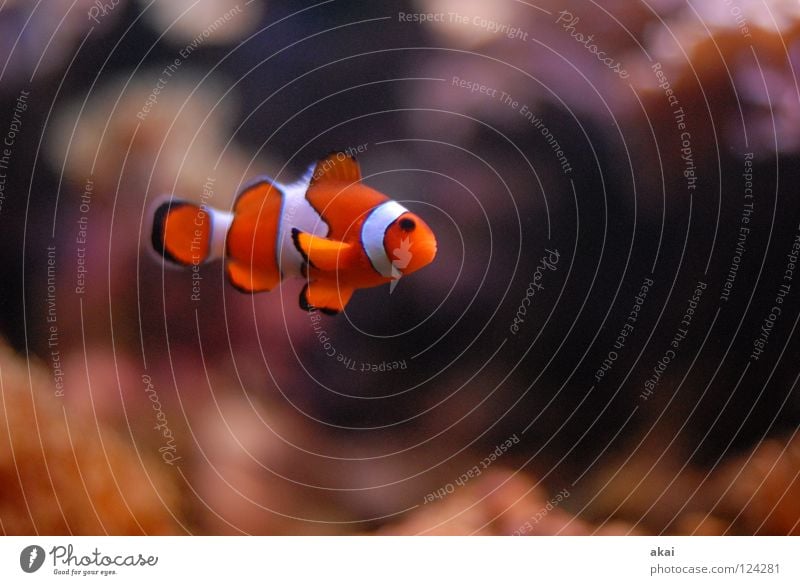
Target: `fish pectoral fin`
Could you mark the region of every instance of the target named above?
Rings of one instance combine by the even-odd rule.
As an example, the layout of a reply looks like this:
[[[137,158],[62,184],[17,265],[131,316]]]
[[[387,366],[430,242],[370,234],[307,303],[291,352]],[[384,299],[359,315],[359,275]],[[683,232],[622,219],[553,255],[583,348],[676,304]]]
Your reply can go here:
[[[319,160],[314,168],[309,185],[330,181],[335,181],[348,183],[353,183],[361,181],[361,173],[359,164],[354,157],[344,152],[331,152],[324,158]]]
[[[335,271],[344,265],[352,248],[351,244],[314,235],[292,228],[292,238],[295,246],[309,265],[323,271]]]
[[[249,293],[266,292],[271,290],[277,286],[280,282],[280,277],[277,271],[270,274],[256,270],[251,265],[241,262],[235,260],[229,259],[226,265],[226,270],[229,281],[235,288],[242,292]]]
[[[314,280],[308,283],[301,292],[299,302],[302,309],[308,311],[318,310],[329,315],[334,315],[342,312],[352,296],[354,289],[345,286],[339,283],[335,279]]]

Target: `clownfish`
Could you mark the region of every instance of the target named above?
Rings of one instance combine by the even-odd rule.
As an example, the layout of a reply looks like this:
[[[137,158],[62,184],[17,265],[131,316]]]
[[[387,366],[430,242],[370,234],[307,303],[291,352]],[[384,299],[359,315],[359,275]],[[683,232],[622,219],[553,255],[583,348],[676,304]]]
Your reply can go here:
[[[399,279],[431,263],[437,254],[437,243],[431,228],[419,217],[395,201],[362,183],[360,168],[355,158],[343,152],[334,152],[310,167],[300,180],[285,186],[266,176],[257,177],[241,189],[230,212],[173,199],[160,204],[153,213],[152,245],[159,256],[184,267],[224,258],[227,279],[238,290],[248,293],[271,291],[286,278],[297,277],[307,279],[298,301],[303,310],[336,314],[344,310],[355,290],[390,283],[392,289]]]

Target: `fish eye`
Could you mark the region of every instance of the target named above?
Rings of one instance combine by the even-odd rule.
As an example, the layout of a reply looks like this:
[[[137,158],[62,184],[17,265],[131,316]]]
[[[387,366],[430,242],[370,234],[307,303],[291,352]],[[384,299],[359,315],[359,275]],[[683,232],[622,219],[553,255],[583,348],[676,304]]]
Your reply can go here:
[[[413,219],[405,218],[400,220],[399,225],[400,229],[406,232],[411,232],[416,228],[416,224]]]

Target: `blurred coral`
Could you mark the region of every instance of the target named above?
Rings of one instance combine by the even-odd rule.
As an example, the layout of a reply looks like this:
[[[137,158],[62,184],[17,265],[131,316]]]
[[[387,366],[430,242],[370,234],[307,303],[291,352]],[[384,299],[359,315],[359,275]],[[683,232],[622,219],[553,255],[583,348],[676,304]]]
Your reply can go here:
[[[175,44],[196,42],[217,45],[229,44],[242,39],[256,28],[264,10],[265,0],[258,0],[242,3],[235,0],[165,0],[154,2],[142,2],[145,16],[159,35],[163,34]]]
[[[640,60],[637,75],[633,76],[634,84],[640,89],[661,93],[656,76],[649,69],[655,61],[661,63],[666,77],[671,83],[682,105],[713,110],[712,115],[722,120],[720,124],[725,142],[740,151],[753,150],[759,158],[771,156],[775,151],[800,152],[800,135],[795,130],[800,122],[800,98],[794,74],[800,64],[800,4],[789,0],[745,0],[736,3],[704,2],[688,5],[664,22],[653,21],[646,31],[645,45],[653,61]],[[709,142],[713,137],[711,132],[703,133]],[[695,130],[694,136],[702,135]]]
[[[642,530],[651,533],[665,533],[676,519],[703,512],[703,502],[692,498],[706,473],[691,466],[681,465],[679,450],[664,449],[662,433],[654,431],[630,454],[626,449],[619,456],[598,467],[597,473],[576,491],[576,498],[585,509],[584,514],[598,523],[604,524],[614,519],[622,519]]]
[[[98,36],[108,31],[124,11],[128,0],[51,0],[45,3],[36,3],[20,0],[10,0],[3,3],[0,9],[0,61],[6,64],[3,69],[4,87],[8,87],[11,79],[19,83],[30,83],[32,74],[43,77],[63,67],[86,35]]]
[[[596,534],[619,535],[636,533],[631,526],[623,522],[615,522],[599,529],[586,522],[576,518],[559,505],[569,497],[569,490],[564,490],[550,497],[538,482],[524,473],[499,468],[490,471],[437,502],[429,503],[413,512],[401,521],[382,527],[376,534],[389,535],[584,535]]]
[[[721,470],[714,475],[714,480],[708,488],[708,497],[719,503],[714,506],[714,514],[724,514],[732,524],[726,532],[747,535],[751,534],[774,535],[800,535],[800,439],[794,435],[790,440],[766,439],[751,452],[725,464]]]
[[[174,477],[145,457],[130,442],[84,413],[77,413],[65,406],[44,366],[33,361],[28,363],[4,346],[0,346],[0,395],[3,407],[0,423],[0,529],[4,534],[86,535],[91,534],[135,535],[140,534],[177,534],[183,530],[179,500]]]
[[[751,452],[724,460],[718,468],[710,469],[679,463],[677,451],[656,457],[658,440],[654,437],[632,457],[625,457],[624,462],[606,464],[592,481],[575,496],[586,508],[586,514],[604,526],[614,518],[623,518],[638,529],[657,534],[694,535],[754,535],[800,535],[800,442],[795,436],[789,440],[767,439],[756,446]]]
[[[198,452],[192,472],[198,499],[196,515],[203,519],[201,529],[210,534],[252,534],[275,535],[310,534],[336,534],[348,531],[349,512],[340,508],[328,492],[312,489],[318,471],[307,463],[306,453],[299,452],[294,442],[304,443],[311,439],[309,427],[295,416],[272,403],[269,413],[256,402],[221,397],[202,414],[203,425],[198,428],[196,448]]]
[[[188,71],[182,72],[180,78],[165,78],[166,83],[158,95],[153,97],[154,88],[164,76],[153,69],[114,79],[95,89],[84,106],[83,100],[76,100],[63,108],[49,131],[48,149],[53,167],[81,186],[90,178],[95,182],[95,195],[108,199],[118,199],[125,207],[141,210],[147,193],[152,198],[172,193],[184,199],[199,201],[205,189],[212,192],[214,205],[221,208],[229,207],[239,185],[255,172],[250,166],[254,163],[234,144],[227,145],[233,114],[233,97],[223,97],[224,90],[219,82],[197,76]]]
[[[526,19],[525,9],[521,4],[511,3],[487,3],[480,0],[418,0],[414,2],[422,14],[443,15],[428,23],[432,28],[435,35],[440,36],[443,40],[460,47],[472,49],[485,45],[502,35],[494,28],[498,28],[504,23],[518,23]],[[477,27],[473,22],[483,24]]]
[[[736,394],[736,358],[723,347],[726,335],[744,341],[764,298],[741,296],[716,313],[705,306],[654,400],[642,403],[634,391],[659,357],[684,309],[683,287],[709,248],[708,293],[723,281],[741,224],[752,230],[736,287],[754,277],[758,295],[782,277],[782,242],[797,237],[792,193],[800,150],[800,98],[795,73],[800,63],[800,5],[794,0],[738,0],[734,2],[543,0],[534,4],[469,0],[408,0],[395,4],[323,3],[288,19],[299,8],[289,1],[181,0],[29,3],[11,0],[0,11],[0,51],[8,60],[2,92],[9,101],[23,82],[31,85],[30,109],[6,126],[13,136],[36,129],[0,162],[3,228],[20,231],[4,258],[20,257],[4,296],[4,335],[48,361],[52,342],[65,373],[64,395],[57,397],[49,367],[0,347],[0,388],[4,417],[0,427],[0,533],[151,534],[479,534],[483,535],[800,534],[800,442],[789,433],[797,427],[797,400],[770,420],[784,406],[781,382],[797,372],[786,359],[762,400]],[[435,268],[397,288],[360,291],[346,314],[317,324],[298,308],[299,279],[267,294],[242,295],[227,284],[222,262],[181,272],[152,257],[150,205],[164,194],[229,209],[239,185],[262,172],[290,182],[310,160],[348,144],[362,144],[365,183],[406,201],[434,224],[441,250]],[[630,309],[631,274],[650,268],[659,275],[634,331],[617,364],[585,391]],[[526,336],[509,337],[508,326],[545,246],[561,248],[564,260],[526,311]],[[529,429],[512,454],[439,499],[422,498],[452,483],[513,431]],[[752,150],[756,214],[741,214],[740,157]],[[167,421],[180,466],[150,460],[164,444],[158,416]],[[748,424],[708,424],[724,402],[726,415]],[[403,371],[368,371],[402,357]],[[686,191],[687,170],[704,184],[695,193]],[[710,343],[689,348],[706,324]],[[622,76],[599,57],[599,51],[631,75]],[[786,316],[769,343],[778,348]],[[248,36],[270,20],[281,25]]]

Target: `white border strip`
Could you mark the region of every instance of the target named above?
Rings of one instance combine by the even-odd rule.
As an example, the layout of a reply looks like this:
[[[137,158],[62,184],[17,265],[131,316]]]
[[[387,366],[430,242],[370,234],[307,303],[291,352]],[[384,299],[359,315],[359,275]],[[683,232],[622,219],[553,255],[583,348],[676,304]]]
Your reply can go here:
[[[396,278],[400,276],[399,272],[392,263],[385,250],[384,241],[385,234],[389,226],[408,210],[395,201],[388,201],[372,209],[363,224],[361,231],[361,241],[365,251],[374,269],[382,276],[386,278]]]

